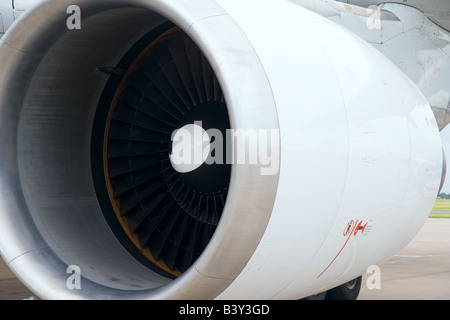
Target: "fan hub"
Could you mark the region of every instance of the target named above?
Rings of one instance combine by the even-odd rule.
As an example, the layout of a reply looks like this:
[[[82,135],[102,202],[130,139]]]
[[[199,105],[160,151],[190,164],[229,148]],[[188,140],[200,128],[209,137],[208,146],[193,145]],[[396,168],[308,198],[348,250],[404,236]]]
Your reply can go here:
[[[172,139],[172,152],[170,155],[170,160],[173,168],[179,173],[186,173],[193,172],[205,163],[209,155],[211,148],[210,138],[208,134],[202,127],[200,121],[193,124],[188,124],[174,131]]]

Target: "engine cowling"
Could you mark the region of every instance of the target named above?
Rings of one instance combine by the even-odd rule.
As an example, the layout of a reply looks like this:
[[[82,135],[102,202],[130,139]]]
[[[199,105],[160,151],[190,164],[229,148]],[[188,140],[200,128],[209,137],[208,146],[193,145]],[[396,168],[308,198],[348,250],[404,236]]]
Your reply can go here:
[[[2,256],[21,280],[40,297],[50,299],[243,299],[299,298],[333,288],[363,274],[368,265],[380,263],[408,243],[425,221],[438,191],[442,165],[442,153],[436,121],[426,100],[410,80],[373,48],[345,30],[292,3],[277,1],[243,1],[62,0],[45,2],[25,13],[3,38],[0,50],[0,143],[1,150],[0,245]],[[223,150],[227,159],[182,170],[171,157],[178,145],[171,143],[179,129],[194,132],[199,127],[217,140],[220,135],[236,143]],[[80,290],[67,287],[68,266],[78,265],[82,277]],[[67,29],[68,6],[80,7],[81,29]],[[243,134],[242,144],[237,143],[236,133]]]

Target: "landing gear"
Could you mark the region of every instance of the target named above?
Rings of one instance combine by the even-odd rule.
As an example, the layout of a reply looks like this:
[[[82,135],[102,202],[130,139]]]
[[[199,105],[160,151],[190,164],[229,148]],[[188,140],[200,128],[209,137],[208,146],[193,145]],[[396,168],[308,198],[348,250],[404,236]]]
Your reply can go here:
[[[357,278],[350,281],[330,290],[311,296],[301,299],[304,300],[356,300],[359,294],[362,280],[362,276]]]
[[[357,278],[328,291],[327,290],[326,296],[326,300],[356,300],[359,294],[361,286],[362,278],[362,276],[361,276]]]

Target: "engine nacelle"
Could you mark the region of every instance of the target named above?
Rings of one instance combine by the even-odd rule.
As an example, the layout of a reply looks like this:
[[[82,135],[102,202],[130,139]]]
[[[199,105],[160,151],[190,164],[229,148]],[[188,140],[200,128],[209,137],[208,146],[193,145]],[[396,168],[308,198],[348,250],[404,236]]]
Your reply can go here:
[[[48,0],[24,13],[3,38],[0,48],[0,169],[0,253],[14,272],[38,297],[54,299],[297,299],[333,288],[363,274],[369,265],[380,263],[407,244],[423,224],[435,200],[441,178],[442,152],[437,124],[430,107],[415,85],[377,50],[344,29],[292,3],[272,0],[188,0]],[[80,29],[68,29],[68,6],[78,5],[81,14]],[[81,288],[68,288],[68,267],[76,265],[81,273]],[[189,149],[200,158],[193,167],[182,163]]]

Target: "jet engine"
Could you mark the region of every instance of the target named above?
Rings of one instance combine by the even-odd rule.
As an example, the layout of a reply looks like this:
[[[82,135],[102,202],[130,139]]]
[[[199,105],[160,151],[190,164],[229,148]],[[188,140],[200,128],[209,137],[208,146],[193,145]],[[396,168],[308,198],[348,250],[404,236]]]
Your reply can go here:
[[[27,11],[2,38],[0,49],[0,246],[2,256],[21,281],[43,299],[297,299],[326,291],[361,276],[370,265],[381,263],[409,242],[426,220],[439,189],[442,167],[442,151],[438,128],[430,106],[411,80],[371,46],[343,28],[288,1],[262,0],[60,0],[45,1]],[[80,278],[77,287],[71,284],[75,270]]]

